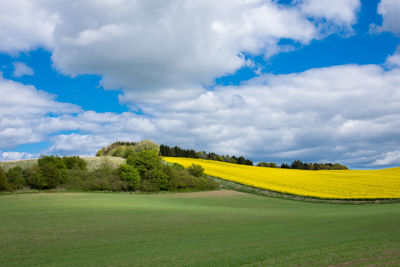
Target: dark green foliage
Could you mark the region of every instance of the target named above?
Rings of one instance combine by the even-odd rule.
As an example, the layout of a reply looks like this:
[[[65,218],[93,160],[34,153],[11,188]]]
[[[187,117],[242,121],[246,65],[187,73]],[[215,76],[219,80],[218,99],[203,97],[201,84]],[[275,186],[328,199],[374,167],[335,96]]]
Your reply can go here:
[[[219,186],[211,179],[202,176],[203,170],[200,166],[195,166],[189,171],[182,166],[177,164],[169,164],[163,163],[157,152],[153,150],[145,150],[138,152],[131,152],[126,164],[121,164],[117,169],[107,157],[101,158],[101,163],[98,169],[89,171],[87,167],[86,161],[77,156],[70,157],[46,156],[42,156],[38,161],[37,165],[23,170],[19,167],[11,168],[6,175],[4,179],[0,180],[0,190],[4,190],[8,191],[21,189],[26,186],[32,189],[51,189],[59,187],[69,190],[88,190],[111,191],[133,191],[138,190],[148,192],[184,190],[196,190],[213,189]],[[201,176],[196,178],[194,175]]]
[[[127,158],[127,164],[130,165],[134,166],[139,172],[141,177],[143,177],[146,173],[155,169],[161,169],[162,165],[162,161],[161,159],[155,151],[149,150],[145,150],[138,152],[134,153]]]
[[[46,188],[47,184],[47,182],[45,179],[40,173],[39,167],[36,165],[34,166],[24,170],[23,173],[26,183],[26,185],[33,189],[42,189]]]
[[[261,162],[257,164],[257,166],[262,167],[278,168],[277,164],[273,162],[267,163],[269,162]]]
[[[124,147],[120,147],[116,148],[112,153],[111,156],[116,157],[123,157],[125,156],[125,152],[123,148]]]
[[[342,165],[338,163],[305,163],[300,160],[295,160],[289,165],[285,163],[284,163],[279,167],[284,168],[298,169],[309,170],[348,170],[348,168],[344,165]]]
[[[17,166],[16,167],[9,169],[7,173],[7,178],[9,183],[12,188],[13,189],[18,190],[16,189],[21,189],[27,184],[23,175],[23,171],[21,167]]]
[[[101,165],[99,169],[92,171],[83,170],[79,169],[74,169],[68,170],[68,178],[66,184],[64,185],[66,189],[83,190],[111,191],[125,191],[129,190],[127,183],[121,180],[117,170],[111,167],[106,162]]]
[[[212,179],[204,176],[200,177],[196,177],[191,174],[188,169],[184,169],[181,165],[175,164],[173,165],[167,165],[164,170],[167,176],[169,181],[168,188],[169,191],[205,190],[210,189],[217,189],[220,185]]]
[[[290,167],[288,164],[284,163],[282,163],[280,167],[281,168],[289,169]]]
[[[39,171],[38,175],[44,182],[43,184],[45,189],[49,189],[54,188],[66,182],[67,176],[67,168],[64,162],[63,158],[56,156],[42,156],[38,161],[38,165]]]
[[[194,176],[196,177],[200,177],[204,175],[204,169],[201,165],[193,164],[188,168],[189,173]]]
[[[140,184],[140,176],[138,171],[131,165],[125,164],[121,164],[119,168],[119,173],[121,180],[127,183],[129,192],[130,191],[135,191],[138,187]]]
[[[2,168],[0,166],[0,191],[10,191],[11,189],[11,187],[8,182],[6,174]]]
[[[55,188],[63,182],[63,178],[62,175],[61,170],[57,168],[58,167],[50,163],[45,163],[39,166],[39,174],[41,178],[45,181],[44,188],[47,189]]]
[[[85,170],[87,169],[87,165],[86,161],[78,156],[72,156],[68,157],[64,157],[62,158],[67,169],[78,169]]]
[[[252,161],[241,156],[241,157],[237,158],[236,156],[232,156],[226,155],[222,156],[212,152],[208,153],[204,152],[206,151],[202,151],[196,152],[195,150],[191,149],[184,149],[177,146],[171,147],[162,144],[161,146],[160,144],[160,155],[162,156],[177,157],[196,158],[212,160],[238,164],[249,165],[253,165]]]

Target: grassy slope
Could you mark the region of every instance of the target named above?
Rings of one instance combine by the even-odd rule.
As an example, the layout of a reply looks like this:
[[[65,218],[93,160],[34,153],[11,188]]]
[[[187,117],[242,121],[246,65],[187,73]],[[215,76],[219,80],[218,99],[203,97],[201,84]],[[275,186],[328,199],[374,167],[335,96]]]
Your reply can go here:
[[[326,199],[375,199],[400,198],[400,168],[396,168],[380,170],[322,170],[318,171],[270,168],[240,165],[208,160],[170,157],[164,157],[165,161],[178,163],[187,167],[194,163],[203,166],[206,174],[239,183],[269,190],[296,195],[314,197]]]
[[[243,265],[281,266],[298,265],[323,265],[347,263],[351,264],[400,263],[400,204],[372,205],[339,205],[298,202],[227,191],[210,192],[183,194],[133,194],[111,193],[49,193],[0,195],[0,265],[13,266],[80,266],[84,265],[99,266],[131,266],[156,265],[171,266],[181,265],[204,266]]]

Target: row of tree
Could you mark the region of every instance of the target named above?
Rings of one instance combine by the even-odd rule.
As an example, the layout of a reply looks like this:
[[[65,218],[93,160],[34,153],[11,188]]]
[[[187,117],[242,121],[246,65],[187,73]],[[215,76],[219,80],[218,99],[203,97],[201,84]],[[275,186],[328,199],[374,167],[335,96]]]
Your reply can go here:
[[[292,169],[313,170],[348,170],[347,166],[337,163],[311,163],[303,162],[300,160],[295,160],[290,164],[284,163],[280,165],[280,166],[275,163],[271,162],[261,162],[256,165],[260,167],[281,168]]]
[[[197,158],[202,159],[213,160],[231,163],[237,164],[248,165],[253,165],[253,162],[249,159],[247,159],[242,156],[237,157],[235,156],[223,155],[219,155],[215,153],[208,153],[204,151],[196,151],[192,149],[184,149],[178,146],[171,147],[167,145],[162,144],[160,147],[160,156],[176,157]]]
[[[116,142],[106,147],[101,149],[97,152],[97,156],[101,156],[106,155],[127,158],[133,153],[145,150],[152,150],[160,154],[161,156],[176,157],[194,158],[220,161],[230,163],[246,165],[253,165],[252,161],[242,156],[219,155],[212,152],[208,153],[204,151],[197,151],[193,149],[185,149],[178,146],[169,146],[163,144],[159,146],[151,140],[143,140],[138,143],[134,142]],[[256,165],[262,167],[263,167],[296,169],[311,170],[344,170],[348,169],[347,167],[338,163],[311,163],[303,162],[300,160],[294,160],[291,164],[285,163],[279,165],[273,162],[261,162]]]
[[[36,189],[44,189],[63,188],[69,190],[95,190],[118,191],[137,191],[150,192],[163,190],[166,191],[193,191],[210,189],[214,189],[219,186],[214,180],[204,175],[203,170],[201,166],[195,165],[188,169],[176,164],[164,164],[157,152],[150,150],[144,150],[130,154],[125,163],[116,168],[107,158],[101,158],[101,162],[100,167],[94,170],[88,170],[85,160],[77,156],[71,157],[43,156],[38,160],[37,164],[29,168],[23,169],[19,167],[10,168],[7,172],[0,168],[0,191],[13,191],[25,188]]]

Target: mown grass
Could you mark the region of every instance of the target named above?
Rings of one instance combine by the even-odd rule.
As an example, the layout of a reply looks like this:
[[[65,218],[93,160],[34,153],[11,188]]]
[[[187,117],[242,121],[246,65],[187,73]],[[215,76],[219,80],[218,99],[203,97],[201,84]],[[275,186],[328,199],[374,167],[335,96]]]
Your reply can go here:
[[[400,264],[400,204],[368,205],[339,205],[299,202],[230,191],[173,194],[82,193],[49,193],[0,195],[0,266],[193,266],[286,266],[297,265],[310,266],[333,265]]]

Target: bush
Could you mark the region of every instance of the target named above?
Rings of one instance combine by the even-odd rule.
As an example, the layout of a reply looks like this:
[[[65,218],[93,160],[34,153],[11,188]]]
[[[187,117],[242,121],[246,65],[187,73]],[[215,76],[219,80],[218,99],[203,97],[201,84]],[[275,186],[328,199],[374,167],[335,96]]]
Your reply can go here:
[[[145,150],[143,151],[137,152],[131,155],[127,158],[127,164],[130,165],[134,166],[139,172],[141,177],[142,177],[149,171],[162,168],[162,163],[161,159],[158,155],[157,152],[150,150]]]
[[[86,161],[78,156],[73,156],[69,157],[64,157],[62,158],[67,169],[78,169],[85,170],[87,169],[87,165]]]
[[[68,175],[67,172],[67,168],[63,159],[63,158],[56,156],[42,156],[38,161],[38,166],[39,170],[38,177],[39,175],[39,180],[43,180],[42,186],[46,189],[51,189],[61,185],[66,181]]]
[[[160,150],[160,149],[159,145],[154,142],[150,140],[141,140],[137,145],[133,147],[135,151],[135,152],[139,152],[148,150],[156,152],[157,156],[159,154]]]
[[[143,192],[158,192],[160,190],[157,184],[150,180],[142,180],[142,181],[139,187],[139,190]]]
[[[183,168],[179,165],[169,165],[165,167],[165,172],[168,177],[169,184],[168,185],[168,191],[191,191],[200,190],[215,189],[219,187],[219,184],[212,179],[208,177],[196,177],[190,174],[188,170]]]
[[[135,191],[138,187],[140,183],[140,176],[138,171],[131,165],[125,164],[121,164],[119,168],[120,177],[122,181],[126,182],[128,188],[126,188],[130,191]]]
[[[6,174],[2,168],[0,166],[0,191],[10,191],[11,189],[11,187],[8,182]]]
[[[269,162],[260,162],[256,165],[259,167],[267,167],[274,168],[278,168],[278,165],[276,163],[272,162],[268,163]]]
[[[42,189],[46,188],[47,184],[46,180],[45,179],[42,175],[40,175],[39,167],[36,165],[22,171],[26,182],[26,185],[33,189]]]
[[[189,173],[194,176],[196,177],[200,177],[204,175],[204,169],[201,165],[193,164],[188,168]]]
[[[149,181],[156,186],[157,186],[158,190],[168,190],[168,186],[169,182],[168,176],[164,171],[164,170],[160,168],[158,168],[148,171],[142,176],[143,180],[147,180]]]
[[[23,171],[21,167],[17,166],[16,167],[9,169],[7,173],[7,177],[8,181],[12,188],[13,189],[22,189],[26,184],[25,179],[23,175]]]

